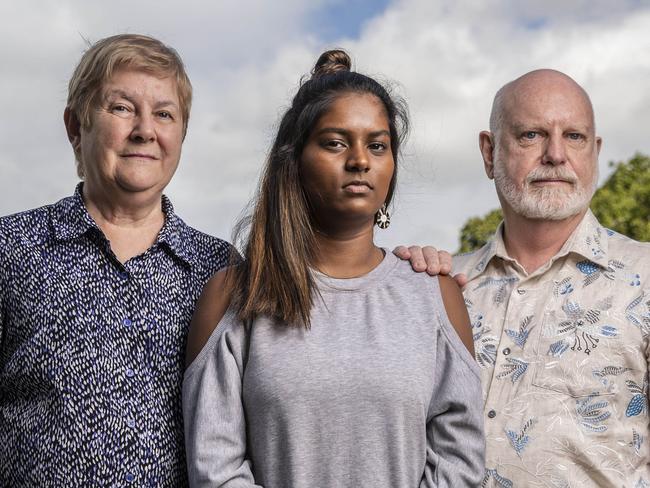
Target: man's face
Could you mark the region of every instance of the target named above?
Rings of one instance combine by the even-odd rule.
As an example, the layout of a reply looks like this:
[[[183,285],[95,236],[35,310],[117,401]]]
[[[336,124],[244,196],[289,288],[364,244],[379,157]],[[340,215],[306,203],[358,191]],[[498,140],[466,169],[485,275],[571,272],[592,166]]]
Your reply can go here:
[[[547,74],[520,81],[504,98],[503,117],[500,130],[494,135],[493,174],[498,195],[504,209],[510,208],[514,213],[530,219],[562,220],[586,211],[596,186],[598,177],[598,165],[597,161],[601,140],[596,137],[591,106],[582,91],[571,81],[556,73]]]

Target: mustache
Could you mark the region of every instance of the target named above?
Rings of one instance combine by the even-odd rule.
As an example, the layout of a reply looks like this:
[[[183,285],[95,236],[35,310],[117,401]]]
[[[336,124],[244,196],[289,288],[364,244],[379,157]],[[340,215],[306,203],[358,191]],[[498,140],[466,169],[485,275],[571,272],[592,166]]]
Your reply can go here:
[[[550,179],[555,180],[562,180],[574,184],[578,183],[578,179],[576,175],[573,171],[557,167],[552,169],[542,168],[536,168],[527,175],[526,182],[528,184],[538,180],[546,180]]]

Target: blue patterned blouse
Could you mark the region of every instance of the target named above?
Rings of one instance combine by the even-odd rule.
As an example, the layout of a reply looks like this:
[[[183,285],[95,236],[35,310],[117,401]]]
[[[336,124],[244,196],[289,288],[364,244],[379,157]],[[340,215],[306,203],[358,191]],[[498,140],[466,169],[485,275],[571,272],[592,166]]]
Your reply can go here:
[[[49,206],[0,218],[0,487],[73,486],[183,486],[187,484],[181,409],[181,387],[187,329],[197,297],[210,276],[227,263],[231,245],[191,228],[175,215],[167,197],[161,198],[166,221],[155,244],[144,253],[120,265],[108,242],[83,205],[80,183],[74,195]]]

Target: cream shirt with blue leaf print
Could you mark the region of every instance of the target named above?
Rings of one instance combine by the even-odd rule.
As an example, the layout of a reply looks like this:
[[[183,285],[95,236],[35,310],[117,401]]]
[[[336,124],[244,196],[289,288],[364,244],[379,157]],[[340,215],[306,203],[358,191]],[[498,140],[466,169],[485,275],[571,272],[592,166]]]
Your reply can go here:
[[[583,487],[650,488],[648,401],[648,370],[650,323],[650,244],[637,242],[602,227],[590,210],[557,255],[529,276],[518,263],[507,255],[500,226],[492,241],[476,252],[454,258],[454,273],[463,272],[470,278],[464,293],[473,328],[476,358],[481,369],[485,405],[486,473],[482,488]]]

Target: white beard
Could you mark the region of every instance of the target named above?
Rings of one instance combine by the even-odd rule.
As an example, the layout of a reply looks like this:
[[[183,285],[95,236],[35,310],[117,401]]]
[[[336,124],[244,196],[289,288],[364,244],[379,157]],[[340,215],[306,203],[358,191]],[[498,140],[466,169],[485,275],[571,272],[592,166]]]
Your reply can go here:
[[[556,220],[563,220],[581,213],[588,207],[595,191],[598,179],[598,170],[594,171],[593,180],[586,185],[582,184],[573,172],[562,167],[538,168],[530,172],[526,178],[523,189],[519,189],[516,184],[506,172],[502,163],[495,161],[494,168],[494,177],[497,191],[518,215],[531,219]],[[572,183],[568,185],[562,185],[558,187],[544,186],[540,187],[533,185],[533,181],[546,178],[555,179],[562,179]]]

